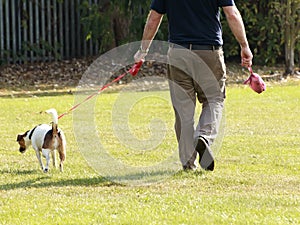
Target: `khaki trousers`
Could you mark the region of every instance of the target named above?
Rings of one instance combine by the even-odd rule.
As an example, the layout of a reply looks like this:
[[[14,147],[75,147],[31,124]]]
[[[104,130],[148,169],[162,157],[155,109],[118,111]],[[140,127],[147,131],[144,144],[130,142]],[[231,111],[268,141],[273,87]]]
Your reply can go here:
[[[226,70],[224,60],[223,52],[222,48],[218,50],[200,50],[192,51],[187,49],[170,47],[168,51],[168,75],[171,99],[175,113],[175,129],[179,150],[179,155],[181,162],[184,167],[193,168],[197,168],[196,161],[197,153],[195,147],[196,142],[200,136],[206,139],[210,146],[217,136],[222,115],[223,105],[225,97],[225,88]],[[196,127],[194,127],[194,119],[196,99],[202,104],[202,110]]]

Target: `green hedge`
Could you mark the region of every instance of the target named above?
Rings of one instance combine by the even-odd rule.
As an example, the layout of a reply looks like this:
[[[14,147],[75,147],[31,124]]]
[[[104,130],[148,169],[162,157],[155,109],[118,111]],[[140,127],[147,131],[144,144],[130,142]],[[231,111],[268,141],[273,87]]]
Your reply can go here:
[[[282,35],[280,27],[280,21],[278,21],[278,17],[274,16],[274,12],[272,11],[270,5],[272,4],[267,1],[263,1],[255,0],[249,1],[235,0],[236,4],[240,11],[243,18],[249,43],[254,55],[254,63],[262,65],[273,65],[277,63],[284,63],[284,45],[281,39]],[[225,19],[222,20],[223,28],[224,48],[226,57],[230,59],[231,58],[239,55],[239,47],[230,31]]]
[[[261,65],[273,65],[277,63],[284,63],[284,45],[282,23],[283,25],[283,19],[273,7],[273,3],[279,0],[271,1],[252,0],[248,1],[236,0],[235,2],[240,11],[244,21],[249,42],[254,54],[254,63]],[[145,0],[142,5],[139,0],[125,1],[121,1],[113,0],[108,3],[106,11],[93,10],[89,11],[88,17],[82,21],[86,23],[86,28],[91,30],[102,39],[102,46],[104,51],[117,45],[111,42],[116,42],[114,32],[112,27],[109,32],[109,26],[116,21],[116,17],[120,17],[120,19],[128,22],[128,26],[123,29],[129,29],[127,36],[117,41],[118,45],[130,41],[137,41],[141,39],[144,25],[145,24],[151,0]],[[235,60],[239,58],[240,50],[238,45],[227,24],[224,14],[222,13],[221,19],[223,28],[224,48],[226,60]],[[159,40],[167,40],[168,32],[166,16],[165,17],[156,37]],[[99,19],[99,25],[95,26],[95,19]],[[296,47],[295,51],[299,51],[299,43]],[[92,12],[100,14],[92,16]]]

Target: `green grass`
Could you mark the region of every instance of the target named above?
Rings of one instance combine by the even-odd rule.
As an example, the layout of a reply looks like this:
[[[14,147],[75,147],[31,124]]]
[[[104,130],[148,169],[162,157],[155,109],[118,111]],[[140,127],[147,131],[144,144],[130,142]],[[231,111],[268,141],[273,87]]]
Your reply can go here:
[[[64,174],[52,168],[48,174],[44,174],[40,169],[34,152],[31,148],[23,155],[19,153],[16,141],[16,135],[29,129],[37,124],[50,121],[49,115],[38,113],[54,106],[60,113],[64,112],[74,104],[74,96],[65,94],[33,97],[29,96],[0,98],[1,127],[0,164],[0,224],[159,224],[300,224],[300,82],[284,84],[270,84],[266,92],[259,95],[244,86],[228,87],[225,111],[226,123],[222,146],[217,156],[215,172],[207,172],[200,170],[194,173],[178,172],[168,175],[164,180],[148,185],[138,185],[120,184],[101,177],[89,164],[83,156],[89,150],[90,141],[86,142],[77,136],[78,131],[74,132],[75,127],[85,132],[84,127],[76,127],[76,114],[65,116],[59,122],[67,137],[68,147]],[[130,167],[147,166],[160,161],[169,156],[176,147],[176,143],[173,128],[173,113],[168,100],[168,92],[141,92],[137,93],[117,93],[103,94],[95,99],[95,122],[100,142],[108,153]],[[89,110],[88,104],[77,109],[84,113]],[[128,121],[128,127],[119,126],[124,120]],[[134,143],[125,141],[134,137]]]

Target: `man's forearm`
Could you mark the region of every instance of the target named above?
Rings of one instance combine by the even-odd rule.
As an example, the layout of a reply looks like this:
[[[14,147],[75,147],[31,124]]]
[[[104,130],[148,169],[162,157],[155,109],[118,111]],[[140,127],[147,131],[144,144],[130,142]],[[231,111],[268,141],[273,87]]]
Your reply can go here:
[[[164,15],[160,14],[153,10],[151,10],[148,16],[146,24],[144,29],[141,46],[142,50],[146,50],[150,47],[151,43],[155,36],[161,23],[163,16]]]
[[[243,21],[241,16],[239,12],[235,6],[233,7],[224,7],[223,9],[230,28],[232,32],[236,39],[239,43],[242,48],[248,47],[248,41],[247,41],[245,29]]]

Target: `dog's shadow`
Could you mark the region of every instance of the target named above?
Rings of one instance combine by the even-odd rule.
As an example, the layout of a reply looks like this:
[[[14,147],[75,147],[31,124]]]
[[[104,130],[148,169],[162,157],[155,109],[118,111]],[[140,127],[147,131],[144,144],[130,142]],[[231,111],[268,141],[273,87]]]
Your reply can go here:
[[[53,179],[56,175],[46,174],[41,174],[34,178],[24,177],[23,181],[19,182],[9,182],[5,184],[0,184],[0,190],[12,190],[26,188],[45,188],[54,187],[75,186],[108,186],[119,185],[119,184],[109,181],[103,177],[99,176],[84,178],[67,179],[63,178],[57,178]],[[37,170],[24,170],[8,171],[2,170],[0,173],[3,174],[8,173],[23,176],[21,175],[28,176],[32,175],[37,176],[35,175],[41,172]]]

